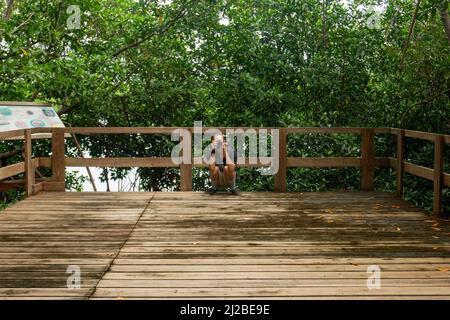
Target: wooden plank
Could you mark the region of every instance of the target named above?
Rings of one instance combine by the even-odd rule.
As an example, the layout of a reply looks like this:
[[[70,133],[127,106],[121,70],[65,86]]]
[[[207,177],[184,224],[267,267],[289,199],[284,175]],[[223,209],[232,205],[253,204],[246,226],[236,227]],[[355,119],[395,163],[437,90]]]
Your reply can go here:
[[[274,177],[274,191],[279,192],[286,192],[287,186],[287,180],[286,182],[287,176],[287,129],[281,128],[279,131],[279,167],[277,172]]]
[[[65,161],[67,167],[134,167],[158,167],[162,168],[167,167],[179,167],[172,160],[170,157],[163,157],[159,158],[155,157],[139,158],[135,158],[132,157],[128,158],[66,158]],[[46,166],[47,160],[41,158],[40,165]]]
[[[419,177],[433,181],[434,179],[434,171],[433,169],[418,165],[408,162],[404,161],[403,164],[404,168],[404,172],[406,172]]]
[[[388,158],[389,160],[389,167],[395,170],[397,170],[397,159],[395,158],[390,157]]]
[[[34,159],[37,160],[38,164],[35,166],[38,168],[40,167],[51,168],[51,158],[49,157],[39,157]]]
[[[21,130],[16,130],[4,132],[0,132],[0,140],[6,140],[10,138],[23,137],[25,132],[23,129],[19,129]]]
[[[65,146],[64,129],[60,128],[53,128],[52,131],[52,155],[51,159],[52,173],[52,185],[56,189],[52,191],[56,191],[65,192],[65,185],[63,188],[61,184],[65,182]]]
[[[374,133],[377,134],[389,134],[391,133],[390,128],[381,128],[375,127],[377,128],[372,128],[374,129]]]
[[[444,138],[445,144],[450,144],[450,135],[444,135]]]
[[[335,167],[361,167],[361,158],[347,157],[332,157],[328,158],[318,157],[287,157],[287,167],[299,167],[312,168]]]
[[[363,279],[367,280],[368,273],[364,270],[362,271],[331,271],[327,272],[323,271],[267,271],[229,272],[191,272],[187,271],[181,272],[141,272],[137,271],[127,272],[109,272],[103,277],[102,281],[99,285],[103,287],[104,281],[117,280],[211,280],[258,280],[275,279],[279,280],[286,279],[292,280],[295,279],[308,280],[325,279],[329,280],[334,279]],[[395,280],[422,280],[424,284],[432,284],[432,280],[436,280],[436,282],[441,283],[450,281],[449,276],[444,273],[437,271],[383,271],[382,276],[384,280],[390,279]]]
[[[434,133],[418,131],[410,130],[404,130],[405,136],[406,137],[418,139],[425,140],[433,142],[435,141],[436,134]]]
[[[404,129],[394,128],[389,128],[389,133],[392,135],[398,135],[399,131]]]
[[[374,129],[363,129],[362,133],[361,142],[361,165],[362,169],[361,176],[361,189],[364,191],[372,191],[374,188],[374,177],[375,161],[374,138]]]
[[[65,189],[65,182],[51,181],[46,181],[44,182],[43,183],[43,190],[49,192],[62,192],[63,188]]]
[[[33,196],[8,208],[1,214],[0,235],[0,299],[45,297],[58,298],[88,298],[116,255],[127,239],[139,216],[147,205],[151,193],[135,194],[109,194],[105,193],[93,194],[71,194],[60,192]],[[70,275],[66,269],[71,265],[79,265],[81,272],[81,290],[68,290],[65,283]],[[136,213],[116,220],[116,211],[110,209],[110,205],[123,211],[133,207]],[[34,210],[47,202],[47,215],[42,219],[37,219]],[[31,217],[28,222],[17,218],[17,214]],[[72,214],[61,214],[60,209],[71,210]],[[85,208],[93,207],[90,214]],[[108,205],[101,206],[101,201]],[[28,214],[27,209],[33,211]]]
[[[183,191],[192,191],[192,178],[193,174],[192,169],[193,168],[192,163],[192,135],[190,132],[188,140],[187,145],[189,145],[189,151],[187,151],[184,147],[180,155],[181,156],[183,160],[184,152],[189,152],[190,154],[189,160],[190,159],[191,159],[190,163],[184,163],[184,160],[180,165],[180,190]],[[184,141],[184,137],[180,134],[180,143],[182,144],[186,144]]]
[[[167,168],[172,167],[174,168],[178,166],[174,163],[170,157],[161,157],[135,158],[129,157],[131,158],[66,158],[66,167],[76,167],[88,165],[92,167],[156,167]],[[262,158],[246,158],[242,161],[246,163],[239,163],[238,167],[266,167],[271,166],[268,163],[269,158],[266,157]],[[51,162],[50,158],[40,157],[39,160],[39,167],[51,167]],[[207,164],[194,164],[193,167],[206,168]]]
[[[29,130],[25,130],[24,150],[25,174],[25,192],[26,196],[30,196],[33,195],[33,186],[35,183],[35,170],[33,161],[32,156],[32,147],[31,130],[27,129]]]
[[[396,169],[397,170],[396,177],[396,182],[397,194],[399,197],[403,197],[403,181],[404,169],[405,147],[405,131],[400,129],[397,133],[397,153],[396,158],[397,156]]]
[[[436,216],[440,217],[445,218],[444,214],[442,210],[442,197],[443,175],[443,165],[444,143],[444,137],[441,135],[436,135],[434,143],[434,168],[433,183],[434,181],[433,190],[433,212]]]
[[[278,287],[272,288],[268,287],[262,288],[160,288],[98,288],[95,293],[95,297],[104,297],[113,298],[117,297],[130,298],[140,298],[144,297],[155,298],[163,298],[170,297],[182,299],[187,297],[196,298],[244,298],[253,297],[264,298],[281,297],[285,298],[302,297],[326,297],[331,298],[341,296],[347,297],[372,296],[413,296],[438,295],[449,298],[450,292],[450,288],[446,287],[435,288],[431,287],[417,287],[413,286],[407,287],[394,287],[382,286],[376,290],[371,290],[366,287],[338,287],[333,289],[315,286],[303,288],[282,288]]]
[[[50,106],[50,104],[48,103],[38,102],[20,101],[0,101],[0,105],[7,106],[37,106],[41,107],[46,106]]]
[[[443,173],[443,183],[446,187],[450,187],[450,174],[446,173]]]
[[[391,271],[405,270],[414,271],[439,271],[432,268],[449,266],[449,258],[437,257],[399,258],[392,259],[367,257],[329,257],[321,258],[315,257],[311,258],[250,258],[252,259],[236,257],[232,259],[226,258],[174,258],[150,259],[140,262],[137,260],[129,261],[121,259],[116,260],[117,264],[131,265],[137,263],[141,265],[148,265],[179,266],[180,269],[185,265],[207,266],[214,265],[224,266],[227,265],[236,265],[240,266],[253,265],[259,265],[272,266],[272,270],[276,272],[281,272],[281,270],[276,270],[276,266],[281,265],[293,265],[299,268],[293,271],[306,272],[302,267],[308,265],[312,266],[323,265],[333,266],[338,270],[340,266],[344,269],[357,272],[364,271],[364,266],[377,264],[385,267]],[[450,274],[443,272],[442,276],[450,277]],[[267,242],[268,246],[274,245],[274,242]],[[124,249],[136,248],[128,245]],[[187,243],[186,243],[185,247],[193,247]],[[250,242],[246,247],[252,247]],[[320,272],[315,269],[310,272]],[[295,248],[297,246],[286,246]],[[435,267],[427,267],[433,265]],[[384,244],[385,246],[391,244]]]
[[[183,129],[190,130],[190,128],[174,127],[69,127],[64,129],[64,133],[81,134],[79,135],[102,134],[173,134],[171,133],[178,129]]]
[[[32,133],[32,137],[36,136],[40,136],[42,134],[50,134],[50,135],[46,135],[51,138],[51,134],[53,129],[54,128],[46,127],[42,127],[40,128],[32,128],[30,129]],[[70,136],[66,134],[65,136],[67,137],[71,137]]]
[[[286,128],[287,135],[288,134],[361,134],[361,132],[362,128],[340,128],[334,127],[336,128],[320,127],[308,127],[298,128],[288,127],[290,128]]]
[[[375,167],[380,168],[389,168],[390,166],[390,158],[388,157],[375,157]]]
[[[367,273],[362,277],[358,278],[342,279],[325,278],[319,279],[279,279],[275,278],[269,279],[173,279],[146,279],[106,280],[101,281],[98,288],[263,288],[268,287],[277,288],[324,287],[367,287]],[[444,279],[387,279],[383,278],[383,286],[414,287],[440,287],[450,289],[450,278]]]
[[[33,185],[33,191],[32,189],[33,194],[37,194],[43,191],[44,191],[44,185],[45,181],[43,181],[38,183],[37,183]]]
[[[25,172],[25,162],[22,162],[0,168],[0,180],[2,180]]]

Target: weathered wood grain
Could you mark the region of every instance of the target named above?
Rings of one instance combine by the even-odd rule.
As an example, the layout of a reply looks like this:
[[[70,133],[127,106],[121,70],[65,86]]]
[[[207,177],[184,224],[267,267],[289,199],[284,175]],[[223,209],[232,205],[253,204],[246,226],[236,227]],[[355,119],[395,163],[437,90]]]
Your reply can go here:
[[[254,298],[289,299],[408,299],[450,299],[450,225],[447,221],[438,220],[392,194],[368,192],[336,193],[244,193],[238,197],[221,194],[211,196],[198,192],[152,193],[73,193],[45,192],[26,199],[0,213],[0,299],[45,299],[49,298],[80,299],[107,299],[126,298],[147,299],[200,298],[213,299]],[[369,265],[379,265],[381,272],[381,289],[369,290],[366,286]],[[68,265],[78,265],[81,270],[81,289],[67,289]]]

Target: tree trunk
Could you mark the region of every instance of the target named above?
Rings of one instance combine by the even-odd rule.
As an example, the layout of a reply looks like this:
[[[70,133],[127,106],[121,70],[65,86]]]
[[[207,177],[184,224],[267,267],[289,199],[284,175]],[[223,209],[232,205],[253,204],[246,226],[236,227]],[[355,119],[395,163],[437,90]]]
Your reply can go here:
[[[14,4],[14,0],[6,0],[6,5],[7,5],[2,18],[4,21],[8,21],[9,20],[12,13]]]
[[[444,1],[443,5],[440,12],[441,20],[444,26],[444,29],[447,36],[447,39],[450,45],[450,17],[448,11],[448,1]]]
[[[323,22],[323,31],[322,29],[323,37],[323,44],[325,48],[328,48],[329,44],[328,40],[327,21],[327,1],[329,0],[322,0],[322,12],[323,18],[322,16]]]

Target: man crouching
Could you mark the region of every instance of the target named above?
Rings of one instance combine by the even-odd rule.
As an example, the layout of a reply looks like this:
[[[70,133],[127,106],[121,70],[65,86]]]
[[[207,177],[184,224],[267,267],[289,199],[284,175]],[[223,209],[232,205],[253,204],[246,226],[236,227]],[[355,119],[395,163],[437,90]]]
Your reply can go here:
[[[209,173],[212,187],[207,192],[210,194],[215,194],[220,189],[224,189],[228,188],[231,194],[239,196],[240,192],[236,185],[236,160],[237,156],[232,147],[229,146],[224,140],[223,135],[216,135],[211,138],[210,155],[208,162]],[[233,160],[230,155],[235,159]]]

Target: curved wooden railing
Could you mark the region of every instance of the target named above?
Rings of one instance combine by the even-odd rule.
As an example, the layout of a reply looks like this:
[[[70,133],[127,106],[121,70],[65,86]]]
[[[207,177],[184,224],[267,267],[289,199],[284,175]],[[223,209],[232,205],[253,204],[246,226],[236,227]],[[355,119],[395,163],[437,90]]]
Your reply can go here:
[[[238,128],[243,129],[265,130],[278,129],[280,138],[279,147],[279,169],[274,179],[274,189],[278,192],[285,192],[287,188],[286,174],[287,168],[300,167],[314,168],[331,167],[361,167],[361,190],[366,191],[374,190],[374,175],[375,167],[391,167],[397,171],[397,194],[403,197],[403,177],[405,172],[434,182],[433,197],[433,212],[437,215],[442,216],[442,187],[450,187],[450,174],[443,172],[443,152],[445,144],[450,144],[450,136],[439,134],[392,128]],[[100,127],[73,127],[69,128],[42,128],[12,131],[0,134],[0,140],[16,137],[20,137],[24,142],[24,161],[7,167],[0,168],[0,181],[19,174],[25,173],[24,183],[27,196],[43,191],[65,191],[65,167],[179,167],[181,180],[180,191],[192,191],[192,167],[205,165],[187,164],[176,165],[170,157],[124,158],[66,158],[65,153],[65,134],[89,135],[110,134],[170,134],[177,129],[186,129],[192,134],[194,128],[150,127],[112,127],[108,128]],[[361,155],[357,157],[287,157],[287,144],[288,136],[296,134],[353,134],[361,136]],[[434,143],[434,168],[428,168],[405,161],[405,137],[425,140]],[[375,156],[374,136],[378,134],[390,134],[397,137],[397,158]],[[32,158],[32,138],[33,134],[50,134],[52,141],[52,156],[45,158]],[[36,181],[35,176],[35,169],[40,167],[47,167],[52,169],[52,177],[47,181]],[[247,158],[244,167],[259,167],[263,165],[259,162],[253,164]],[[228,129],[239,129],[237,128],[215,128],[224,132]],[[202,127],[204,131],[212,128]]]

